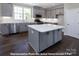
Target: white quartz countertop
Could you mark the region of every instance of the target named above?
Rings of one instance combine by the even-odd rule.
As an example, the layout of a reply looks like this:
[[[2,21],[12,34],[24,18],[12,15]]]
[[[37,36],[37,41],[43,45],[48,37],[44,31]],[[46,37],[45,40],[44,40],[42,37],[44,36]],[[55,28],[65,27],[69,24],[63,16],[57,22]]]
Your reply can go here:
[[[63,29],[64,27],[59,25],[47,24],[42,24],[38,25],[29,25],[27,26],[37,31],[42,32],[46,32],[59,29]]]

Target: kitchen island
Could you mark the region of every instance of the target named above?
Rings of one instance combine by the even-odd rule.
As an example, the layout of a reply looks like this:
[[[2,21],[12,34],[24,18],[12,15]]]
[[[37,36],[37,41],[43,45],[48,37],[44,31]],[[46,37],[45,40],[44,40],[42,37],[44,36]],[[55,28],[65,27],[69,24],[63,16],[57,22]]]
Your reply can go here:
[[[59,41],[63,40],[62,39],[62,32],[63,26],[56,25],[50,24],[42,24],[38,25],[28,25],[28,30],[29,34],[28,37],[29,35],[28,40],[29,43],[35,51],[36,52],[40,52],[53,45]]]

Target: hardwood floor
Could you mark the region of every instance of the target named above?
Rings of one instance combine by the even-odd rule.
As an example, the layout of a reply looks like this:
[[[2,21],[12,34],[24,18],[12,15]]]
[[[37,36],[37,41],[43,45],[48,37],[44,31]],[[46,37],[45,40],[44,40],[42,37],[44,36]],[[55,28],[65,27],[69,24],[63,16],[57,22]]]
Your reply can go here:
[[[35,52],[32,47],[28,44],[28,39],[27,41],[28,37],[28,33],[22,33],[14,35],[0,36],[0,55],[3,56],[8,56],[12,53],[35,53]],[[39,53],[63,53],[67,52],[65,53],[69,52],[67,53],[73,52],[72,56],[73,55],[79,55],[79,40],[75,38],[73,38],[69,36],[64,36],[63,34],[63,40],[52,46],[41,52]]]

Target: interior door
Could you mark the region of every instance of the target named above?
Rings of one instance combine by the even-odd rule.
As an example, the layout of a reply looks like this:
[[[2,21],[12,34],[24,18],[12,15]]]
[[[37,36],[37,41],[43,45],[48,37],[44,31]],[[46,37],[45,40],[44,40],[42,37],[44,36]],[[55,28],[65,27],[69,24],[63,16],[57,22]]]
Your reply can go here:
[[[65,15],[66,13],[65,18],[65,34],[68,35],[72,36],[73,30],[73,24],[74,22],[72,17],[74,16],[70,13],[72,12],[68,10],[69,11],[66,11]],[[71,29],[72,29],[72,30],[71,31]]]
[[[71,9],[73,10],[68,10],[66,13],[65,26],[65,33],[70,36],[74,37],[79,38],[79,34],[78,36],[79,32],[79,27],[78,29],[79,25],[78,26],[79,19],[78,21],[79,17],[79,9]]]
[[[79,38],[79,9],[75,9],[73,12],[74,17],[73,15],[74,18],[74,22],[73,26],[74,26],[73,36],[77,38]]]

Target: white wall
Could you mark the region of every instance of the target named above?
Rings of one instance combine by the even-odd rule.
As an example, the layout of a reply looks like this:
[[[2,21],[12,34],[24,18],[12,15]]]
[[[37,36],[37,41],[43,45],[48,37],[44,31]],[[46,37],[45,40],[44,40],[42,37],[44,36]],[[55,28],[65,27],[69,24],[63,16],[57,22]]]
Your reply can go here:
[[[0,23],[2,21],[1,16],[1,2],[0,5]]]
[[[1,3],[0,5],[0,17],[1,15]]]
[[[68,35],[74,37],[79,38],[79,3],[71,3],[69,4],[64,4],[64,18],[65,28],[65,32],[64,30],[65,35]]]

